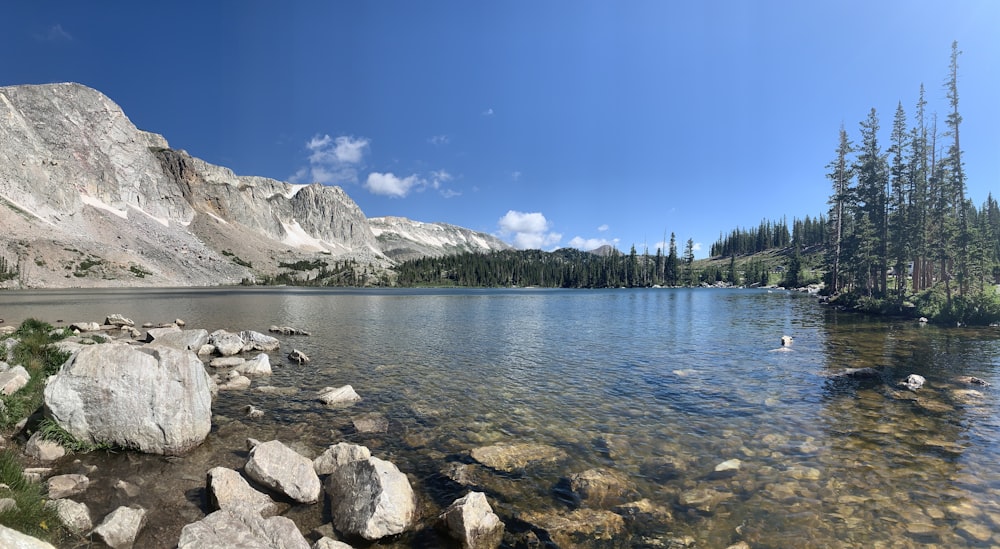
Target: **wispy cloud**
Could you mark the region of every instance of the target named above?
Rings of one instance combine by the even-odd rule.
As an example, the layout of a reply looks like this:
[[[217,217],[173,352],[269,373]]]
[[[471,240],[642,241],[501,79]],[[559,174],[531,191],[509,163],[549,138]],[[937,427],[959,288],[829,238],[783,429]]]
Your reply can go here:
[[[490,117],[494,116],[495,113],[493,108],[487,108],[486,110],[482,111],[481,115],[485,117]]]
[[[358,138],[351,136],[340,136],[333,138],[328,135],[321,136],[317,134],[306,143],[306,148],[309,152],[309,166],[300,168],[288,181],[295,183],[354,183],[358,181],[358,170],[362,165],[365,153],[369,148],[370,140],[366,138]]]
[[[599,226],[598,225],[597,230],[599,232],[605,232],[609,230],[609,225],[607,224],[603,224]]]
[[[498,220],[501,236],[512,238],[512,242],[515,247],[521,249],[540,249],[555,246],[562,238],[561,234],[550,231],[550,224],[541,212],[527,213],[510,210]]]
[[[436,135],[429,138],[428,142],[436,146],[442,146],[450,144],[450,136],[443,134],[441,135]]]
[[[522,172],[516,170],[511,173],[511,177],[515,182],[519,181],[522,176]]]
[[[569,241],[568,246],[574,248],[584,251],[591,251],[606,245],[616,247],[620,240],[616,238],[614,239],[592,238],[587,239],[577,236]]]
[[[37,41],[64,42],[73,40],[73,36],[62,27],[62,25],[57,23],[48,28],[43,32],[34,34]]]

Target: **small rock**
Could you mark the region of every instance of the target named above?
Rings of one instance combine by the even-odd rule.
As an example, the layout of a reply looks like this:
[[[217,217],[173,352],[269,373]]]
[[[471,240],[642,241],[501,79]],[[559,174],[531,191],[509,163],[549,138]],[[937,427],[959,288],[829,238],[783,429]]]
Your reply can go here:
[[[237,371],[247,376],[270,376],[272,373],[269,357],[267,354],[261,353],[254,358],[246,361],[241,364],[236,366]]]
[[[101,331],[101,325],[95,322],[77,322],[69,324],[69,327],[72,331],[80,332]]]
[[[713,471],[714,476],[725,476],[734,474],[740,470],[742,463],[740,459],[730,459],[716,465]]]
[[[311,359],[304,353],[297,349],[293,349],[288,355],[288,359],[301,365],[302,364],[310,362]]]
[[[228,332],[224,330],[217,330],[209,335],[208,343],[214,345],[216,353],[222,356],[230,356],[235,355],[241,352],[245,344],[242,338],[237,334]]]
[[[311,334],[306,331],[287,326],[270,326],[269,331],[273,333],[279,333],[285,335],[299,335],[308,336]]]
[[[239,333],[244,343],[242,352],[257,351],[267,352],[277,350],[280,346],[280,342],[276,338],[250,330],[246,330]]]
[[[66,450],[63,446],[56,442],[43,439],[41,432],[34,432],[25,445],[25,453],[30,456],[42,462],[48,462],[56,460],[66,455]]]
[[[313,543],[310,549],[353,549],[353,546],[337,540],[324,536]]]
[[[790,346],[793,342],[794,341],[792,337],[787,335],[783,335],[780,339],[781,343],[781,346],[785,347]]]
[[[132,327],[136,324],[132,320],[122,315],[117,313],[112,314],[107,316],[104,322],[105,325],[112,325],[120,328],[124,326]]]
[[[50,475],[53,469],[49,467],[36,467],[34,468],[25,468],[22,472],[23,477],[30,482],[35,483],[39,483]]]
[[[554,544],[558,547],[603,547],[608,542],[624,534],[624,519],[619,515],[609,511],[587,509],[583,508],[567,514],[555,512],[530,512],[519,517],[526,522],[545,532]]]
[[[917,374],[910,374],[907,378],[899,382],[898,385],[905,387],[911,391],[915,391],[919,389],[923,386],[926,381],[924,377]]]
[[[174,324],[180,327],[182,327],[186,324],[184,320],[177,318],[179,319],[175,319]]]
[[[123,496],[130,499],[138,497],[140,490],[139,486],[124,480],[119,479],[114,486],[115,491],[120,497]]]
[[[235,470],[222,467],[216,467],[207,472],[207,491],[209,495],[209,502],[213,509],[225,509],[230,508],[237,504],[248,504],[264,517],[276,515],[281,511],[280,507],[271,497],[251,487],[247,481]]]
[[[956,382],[971,384],[979,385],[988,387],[991,384],[980,378],[972,376],[960,376],[956,378]]]
[[[263,486],[301,503],[316,503],[319,499],[322,489],[319,479],[314,470],[312,461],[292,450],[277,440],[259,443],[251,450],[244,470],[251,479]]]
[[[248,377],[237,374],[237,375],[231,378],[225,383],[219,385],[219,390],[240,390],[249,388],[252,382]]]
[[[139,532],[145,526],[146,516],[146,509],[121,506],[111,512],[92,532],[98,539],[114,549],[127,549],[132,547]]]
[[[356,402],[361,400],[361,397],[356,393],[351,385],[347,385],[337,388],[327,387],[318,392],[317,399],[327,405],[331,406]]]
[[[252,405],[247,405],[244,409],[246,416],[251,419],[258,419],[263,418],[265,414],[264,411]]]
[[[228,356],[213,358],[208,365],[214,368],[228,368],[243,365],[246,361],[242,357]]]
[[[380,414],[369,414],[352,420],[355,431],[361,434],[365,434],[384,433],[388,431],[389,422],[387,418]]]
[[[12,394],[23,388],[30,380],[30,376],[26,369],[21,365],[17,365],[4,372],[0,373],[0,394],[7,396]]]

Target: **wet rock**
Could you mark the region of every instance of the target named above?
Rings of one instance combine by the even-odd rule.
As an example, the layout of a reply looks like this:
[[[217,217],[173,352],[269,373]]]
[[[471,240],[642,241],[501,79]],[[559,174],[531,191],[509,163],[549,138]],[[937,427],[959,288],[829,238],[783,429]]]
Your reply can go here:
[[[370,455],[367,448],[341,443],[330,448],[331,454],[327,462],[333,465],[325,484],[334,524],[338,530],[348,535],[355,535],[371,540],[401,533],[410,527],[414,519],[416,507],[415,495],[406,476],[393,464]],[[360,459],[367,453],[369,457]]]
[[[56,549],[53,545],[0,524],[0,547],[16,549]]]
[[[722,462],[716,465],[709,477],[715,479],[731,477],[741,470],[742,462],[740,459],[731,459]]]
[[[251,419],[259,419],[264,417],[265,413],[262,409],[257,408],[252,405],[247,405],[244,409],[246,416]]]
[[[89,531],[93,528],[92,521],[89,509],[85,503],[81,503],[68,499],[60,499],[48,502],[45,504],[54,507],[62,523],[72,532],[79,535]]]
[[[279,387],[271,385],[265,385],[263,386],[257,386],[254,390],[260,393],[270,395],[291,396],[298,393],[299,389],[295,387]]]
[[[113,549],[127,549],[133,547],[136,538],[146,522],[146,509],[121,506],[113,511],[92,531],[92,535]]]
[[[616,546],[628,548],[624,519],[619,515],[609,511],[582,508],[569,513],[551,512],[531,512],[521,515],[521,519],[531,525],[538,534],[542,541],[551,542],[557,547],[607,547],[610,540],[621,541]]]
[[[989,387],[990,383],[980,378],[973,376],[960,376],[955,378],[957,382],[969,384],[973,384],[978,385]]]
[[[69,324],[69,329],[78,332],[82,332],[101,331],[101,325],[95,322],[77,322]]]
[[[354,428],[357,433],[365,434],[384,433],[388,431],[389,423],[388,419],[384,416],[380,414],[370,414],[353,419],[352,422]]]
[[[640,474],[645,477],[655,482],[662,483],[676,478],[681,474],[685,473],[688,465],[680,458],[669,456],[658,456],[644,461],[640,464]]]
[[[226,356],[224,357],[220,357],[214,358],[209,362],[209,366],[215,368],[229,368],[243,365],[247,361],[243,358],[234,356]]]
[[[246,361],[235,367],[237,371],[249,377],[264,376],[270,376],[272,373],[269,357],[267,354],[262,353],[251,359]]]
[[[66,474],[54,476],[48,479],[47,484],[48,491],[47,494],[48,498],[52,500],[60,499],[77,495],[86,491],[89,486],[89,478],[83,475],[77,474]]]
[[[988,542],[993,536],[993,530],[980,522],[974,522],[965,520],[958,523],[956,529],[960,534],[966,537],[979,542]]]
[[[470,492],[464,496],[454,501],[439,517],[450,536],[460,541],[464,549],[492,549],[498,547],[502,542],[504,530],[504,525],[493,511],[487,500],[486,496],[481,492]]]
[[[533,443],[499,443],[489,446],[476,448],[470,451],[471,457],[478,462],[493,469],[506,472],[512,472],[516,470],[523,469],[530,465],[560,461],[566,459],[567,455],[563,450],[549,445]]]
[[[926,381],[924,377],[917,374],[911,374],[906,378],[897,384],[908,389],[912,391],[916,391],[922,387]]]
[[[831,374],[830,377],[834,379],[842,378],[859,379],[879,379],[881,376],[881,372],[876,369],[868,367],[863,368],[846,368],[842,371]]]
[[[66,455],[66,450],[63,446],[56,442],[43,439],[41,432],[34,432],[25,445],[25,453],[30,456],[42,462],[48,462],[56,460]]]
[[[215,351],[215,346],[210,344],[206,343],[196,350],[196,353],[200,356],[205,356],[212,355]]]
[[[693,489],[684,491],[679,495],[678,500],[680,506],[694,509],[704,513],[712,513],[718,504],[732,497],[732,493],[711,488],[705,487],[700,487]]]
[[[251,450],[245,468],[246,474],[257,483],[275,492],[283,494],[299,503],[314,503],[318,501],[321,493],[321,486],[318,476],[314,470],[312,461],[292,450],[277,440],[259,443]]]
[[[327,387],[319,391],[316,398],[328,406],[342,405],[360,401],[361,397],[356,393],[351,385],[347,385],[337,388]]]
[[[104,322],[105,325],[112,325],[119,328],[124,327],[122,326],[132,327],[135,325],[134,321],[128,318],[121,314],[117,313],[114,313],[107,316]]]
[[[201,362],[194,353],[157,345],[138,348],[129,345],[107,344],[82,349],[62,366],[58,374],[50,378],[44,390],[44,400],[48,415],[77,439],[93,443],[106,443],[149,453],[175,455],[183,453],[202,443],[211,429],[211,396],[208,376]]]
[[[630,456],[632,452],[631,445],[627,436],[623,435],[606,434],[599,437],[595,440],[595,445],[598,451],[606,455],[613,460],[618,460]]]
[[[792,337],[787,335],[784,335],[780,337],[781,346],[786,347],[791,346],[793,342],[794,341]]]
[[[751,549],[751,547],[747,542],[743,541],[740,541],[727,547],[726,549]]]
[[[313,460],[313,469],[319,475],[328,475],[336,469],[347,465],[352,462],[366,460],[372,456],[368,447],[342,442],[337,444],[329,446],[322,454]]]
[[[212,509],[227,509],[239,504],[249,505],[258,513],[265,517],[276,515],[281,511],[281,507],[269,496],[251,487],[247,481],[237,471],[222,467],[215,467],[207,472],[207,490],[210,505]]]
[[[13,394],[23,388],[30,380],[30,376],[26,369],[21,365],[17,365],[1,373],[0,374],[0,394],[7,396]]]
[[[119,497],[123,497],[129,499],[136,498],[140,493],[140,487],[134,484],[123,480],[119,480],[115,483],[114,488]]]
[[[310,362],[311,359],[304,353],[297,349],[293,349],[288,355],[288,359],[301,365],[302,364]]]
[[[226,381],[218,386],[219,390],[241,390],[249,388],[253,382],[249,378],[240,374],[234,370],[227,376]]]
[[[209,335],[207,342],[215,347],[215,353],[224,356],[230,356],[235,355],[241,352],[245,344],[240,335],[223,330],[217,330]]]
[[[648,530],[652,527],[661,527],[672,523],[674,519],[669,508],[652,502],[647,497],[637,501],[631,502],[616,507],[612,510],[623,517],[627,523],[637,525],[640,529],[644,529]]]
[[[186,525],[182,530],[176,549],[230,549],[234,548],[249,549],[309,549],[309,545],[292,520],[281,516],[273,516],[265,519],[250,505],[238,503],[230,507],[213,512],[200,521]]]
[[[176,318],[173,323],[178,326],[181,327],[185,326],[186,324],[187,323],[183,320],[179,318]]]
[[[307,331],[303,330],[292,327],[286,326],[270,326],[269,331],[273,333],[278,333],[284,335],[299,335],[308,336],[311,334]]]
[[[626,477],[614,471],[608,469],[596,468],[569,476],[569,489],[573,500],[576,505],[594,508],[606,508],[624,503],[634,496],[635,489]]]
[[[244,342],[242,352],[259,351],[268,352],[276,350],[280,347],[280,343],[278,339],[252,330],[241,331],[239,335]]]

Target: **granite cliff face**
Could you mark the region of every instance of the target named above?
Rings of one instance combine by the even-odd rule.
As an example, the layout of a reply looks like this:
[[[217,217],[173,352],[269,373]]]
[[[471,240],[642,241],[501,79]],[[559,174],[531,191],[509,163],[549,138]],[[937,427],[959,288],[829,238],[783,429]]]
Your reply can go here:
[[[418,256],[507,247],[492,237],[457,227],[402,221],[378,225],[377,233],[354,201],[339,186],[297,185],[261,177],[241,176],[170,147],[162,136],[136,129],[120,107],[100,92],[75,83],[0,88],[0,255],[17,268],[16,277],[0,283],[12,287],[173,286],[230,284],[280,272],[280,263],[319,258],[346,260],[378,270],[390,269],[396,261]],[[438,239],[410,238],[420,226],[439,227],[451,237]]]
[[[470,252],[511,249],[510,245],[491,235],[444,223],[426,223],[399,217],[388,216],[384,217],[369,218],[369,224],[379,243],[380,249],[390,258],[396,261],[401,261],[428,256],[433,257]]]

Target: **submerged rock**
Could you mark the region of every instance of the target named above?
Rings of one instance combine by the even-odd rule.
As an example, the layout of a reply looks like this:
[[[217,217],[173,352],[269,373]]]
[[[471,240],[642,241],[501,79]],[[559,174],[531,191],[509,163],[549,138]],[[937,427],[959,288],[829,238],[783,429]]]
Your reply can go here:
[[[299,364],[309,363],[311,359],[303,352],[297,349],[293,349],[288,355],[288,359]]]
[[[926,381],[924,377],[917,374],[910,374],[908,377],[898,383],[898,385],[902,386],[912,391],[915,391],[923,386]]]
[[[594,508],[606,508],[624,503],[634,496],[634,488],[626,477],[612,470],[598,468],[571,475],[568,480],[569,488],[573,501],[576,505]]]
[[[610,511],[581,508],[569,513],[551,512],[531,512],[521,515],[521,519],[534,527],[543,541],[549,541],[557,547],[607,547],[612,540],[619,541],[616,547],[628,547],[628,543],[624,520],[620,515]]]
[[[88,477],[80,474],[66,474],[54,476],[48,479],[47,484],[48,491],[46,496],[51,500],[60,499],[80,494],[87,490],[90,482]]]
[[[493,469],[506,472],[511,472],[532,465],[560,461],[569,457],[563,450],[549,445],[534,443],[500,443],[489,446],[476,448],[470,451],[471,457],[478,462]]]
[[[307,331],[303,330],[292,327],[286,326],[270,326],[269,331],[273,333],[278,333],[284,335],[300,335],[307,336],[312,335]]]

